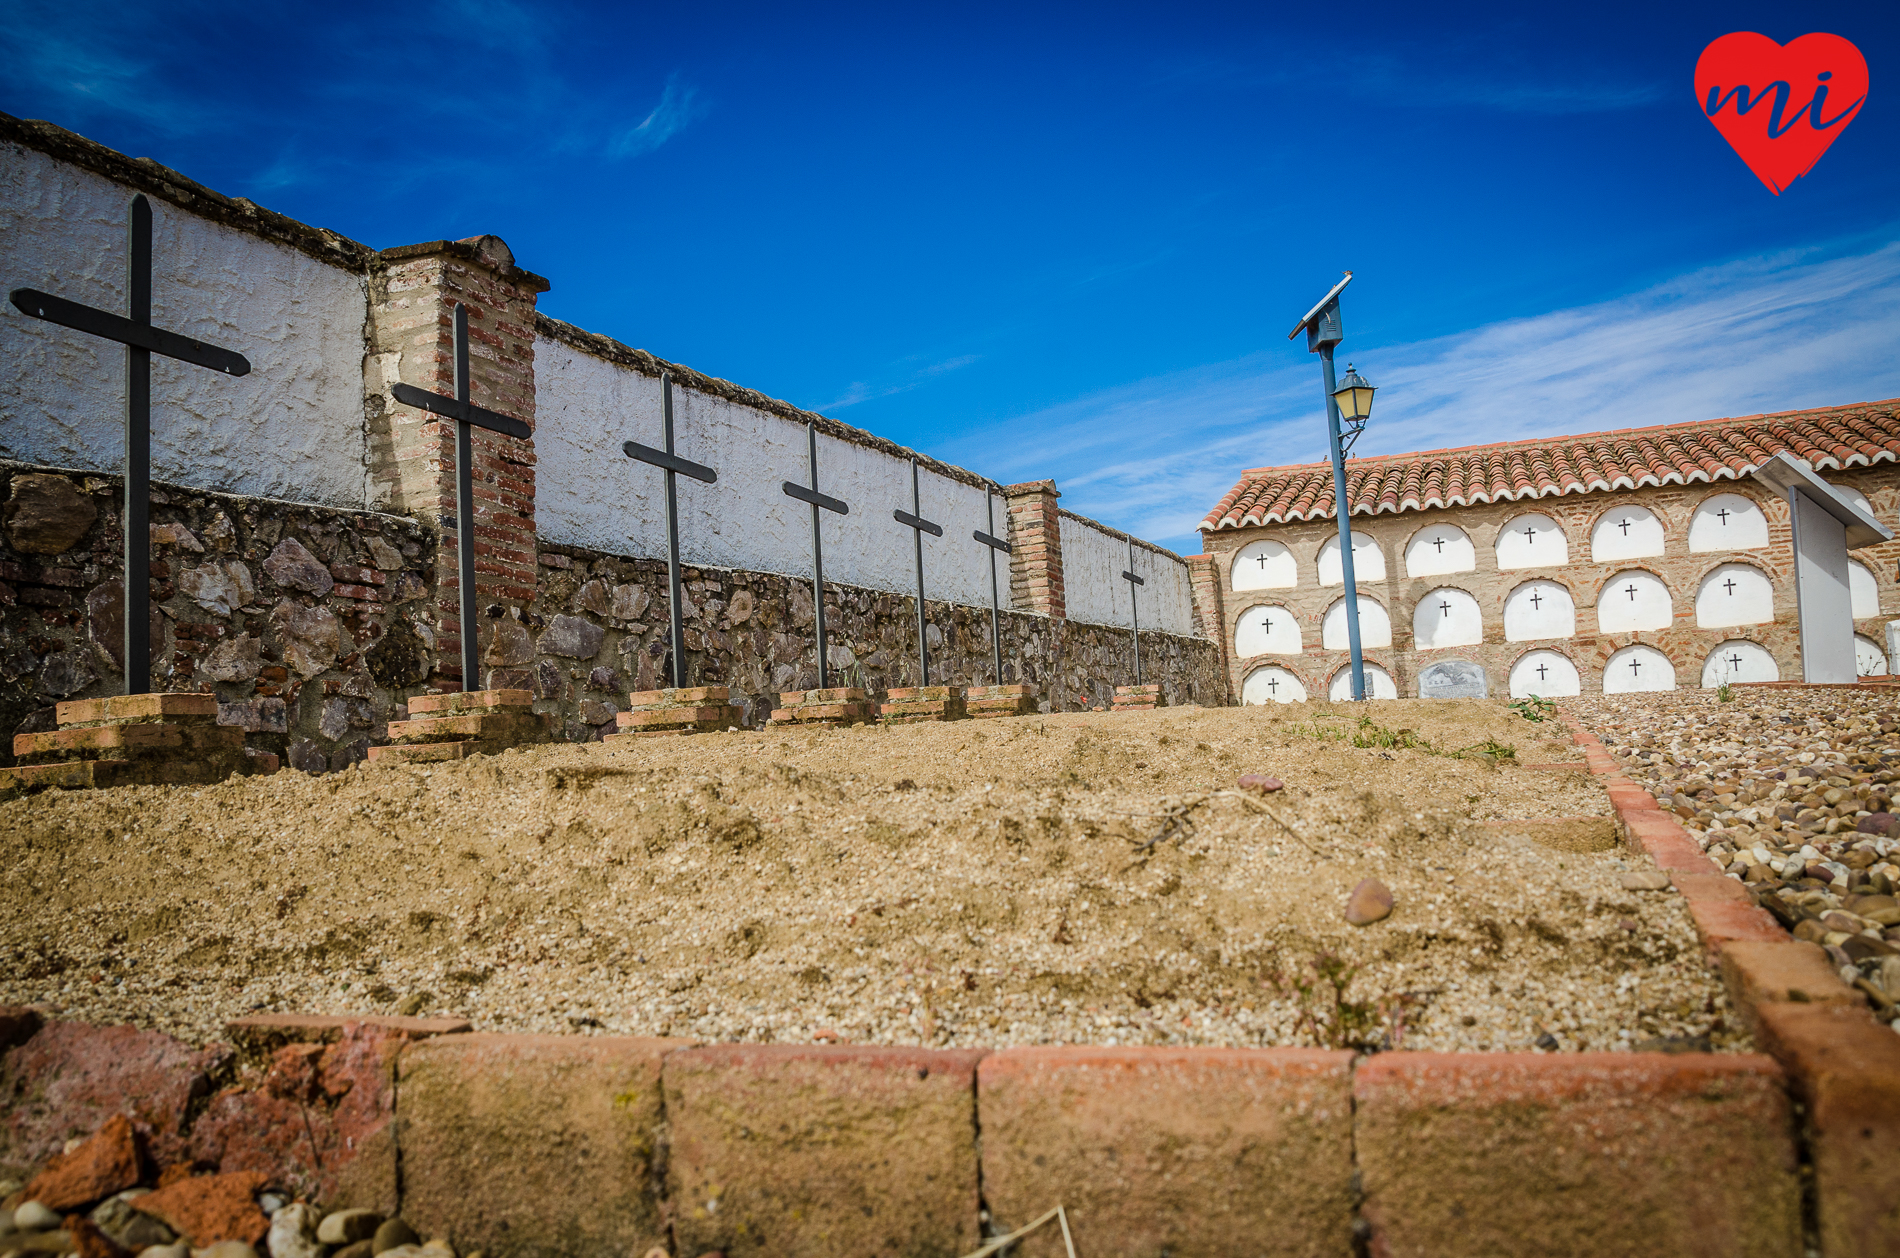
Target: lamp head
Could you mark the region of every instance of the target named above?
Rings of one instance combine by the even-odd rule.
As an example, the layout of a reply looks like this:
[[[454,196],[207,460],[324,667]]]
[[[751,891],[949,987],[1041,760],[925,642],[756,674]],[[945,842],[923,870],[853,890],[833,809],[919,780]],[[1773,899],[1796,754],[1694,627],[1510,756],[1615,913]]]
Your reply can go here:
[[[1349,361],[1347,372],[1332,395],[1338,405],[1343,421],[1356,427],[1364,424],[1369,415],[1376,387],[1360,376]]]

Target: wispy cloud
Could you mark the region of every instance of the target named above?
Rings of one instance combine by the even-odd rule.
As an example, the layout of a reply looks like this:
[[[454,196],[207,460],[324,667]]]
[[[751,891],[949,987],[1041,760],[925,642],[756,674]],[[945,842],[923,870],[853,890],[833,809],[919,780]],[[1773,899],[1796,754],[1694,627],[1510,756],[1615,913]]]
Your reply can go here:
[[[704,113],[704,108],[694,88],[680,85],[676,76],[670,76],[665,84],[660,101],[639,123],[613,137],[608,146],[609,156],[620,159],[636,156],[653,151]]]
[[[977,362],[983,356],[975,354],[966,354],[938,361],[922,367],[905,369],[905,364],[916,362],[917,358],[908,358],[900,361],[892,377],[881,383],[853,381],[839,397],[818,407],[821,412],[842,409],[868,401],[880,399],[916,389],[932,379]]]
[[[1408,344],[1349,346],[1360,368],[1382,388],[1359,454],[1375,454],[1763,412],[1900,396],[1900,240],[1871,247],[1793,252],[1703,269],[1625,297]],[[1315,461],[1326,456],[1319,372],[1306,354],[1278,349],[1087,395],[966,437],[942,453],[997,475],[1025,479],[1054,475],[1074,508],[1177,548],[1199,549],[1194,527],[1245,467]]]

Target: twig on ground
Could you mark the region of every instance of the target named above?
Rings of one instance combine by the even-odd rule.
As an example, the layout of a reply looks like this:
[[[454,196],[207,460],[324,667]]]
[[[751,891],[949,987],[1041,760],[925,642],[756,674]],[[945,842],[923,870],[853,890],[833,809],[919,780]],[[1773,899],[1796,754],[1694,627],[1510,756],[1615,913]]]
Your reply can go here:
[[[1053,1219],[1058,1219],[1062,1232],[1067,1258],[1076,1258],[1076,1253],[1067,1222],[1065,1207],[1059,1204],[1029,1224],[1005,1236],[994,1238],[964,1258],[987,1258]]]

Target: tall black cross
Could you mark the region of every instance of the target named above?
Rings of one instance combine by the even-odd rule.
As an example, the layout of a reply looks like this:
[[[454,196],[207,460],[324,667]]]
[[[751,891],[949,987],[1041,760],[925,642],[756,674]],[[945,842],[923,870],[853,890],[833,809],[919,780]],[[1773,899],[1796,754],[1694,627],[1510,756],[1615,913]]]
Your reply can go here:
[[[462,683],[465,692],[480,689],[477,595],[475,575],[475,508],[472,491],[472,427],[480,427],[524,440],[532,439],[532,430],[524,421],[472,404],[467,312],[465,304],[456,302],[453,315],[454,397],[445,396],[402,383],[393,384],[391,391],[397,402],[456,421],[456,527],[458,535],[459,625],[462,659]]]
[[[819,512],[821,508],[842,515],[848,514],[849,506],[843,501],[818,492],[818,473],[814,422],[807,421],[809,488],[789,481],[782,482],[782,493],[810,504],[813,559],[813,585],[819,689],[828,688],[828,671],[823,589],[821,532]]]
[[[912,475],[913,509],[910,513],[896,508],[892,514],[896,521],[912,529],[915,543],[915,568],[917,580],[916,609],[921,685],[929,686],[929,671],[926,632],[925,593],[921,536],[926,532],[941,538],[943,531],[940,526],[922,517],[919,486],[919,474],[917,460],[913,457],[910,462]]]
[[[126,345],[126,397],[123,421],[123,558],[124,567],[123,644],[126,694],[149,693],[151,668],[149,591],[150,384],[151,355],[156,353],[237,377],[249,374],[250,364],[242,355],[152,326],[152,212],[146,197],[140,193],[131,201],[128,242],[126,318],[28,288],[13,289],[9,300],[21,313]]]
[[[1130,583],[1131,611],[1131,622],[1134,638],[1135,685],[1142,685],[1142,676],[1139,639],[1138,608],[1136,587],[1145,584],[1145,580],[1133,571],[1134,564],[1132,540],[1128,540],[1128,560],[1129,568],[1120,575]]]
[[[989,563],[992,591],[992,634],[996,685],[1004,684],[1000,635],[1000,597],[995,562],[995,552],[1012,553],[1010,543],[994,536],[993,502],[990,491],[986,485],[986,522],[989,532],[973,530],[973,538],[991,549]]]
[[[708,484],[716,483],[717,475],[714,469],[679,457],[675,454],[671,373],[662,372],[662,426],[664,449],[655,449],[630,440],[622,443],[625,456],[663,469],[668,560],[671,655],[671,676],[674,687],[685,687],[686,679],[676,486],[676,475],[684,474]]]

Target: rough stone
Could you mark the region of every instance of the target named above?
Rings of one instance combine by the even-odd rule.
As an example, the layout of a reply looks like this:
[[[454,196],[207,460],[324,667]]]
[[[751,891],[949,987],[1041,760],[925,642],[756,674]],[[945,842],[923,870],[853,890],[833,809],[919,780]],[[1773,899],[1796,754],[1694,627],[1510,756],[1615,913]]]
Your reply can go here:
[[[368,703],[364,700],[334,695],[324,700],[319,721],[319,731],[325,738],[335,741],[344,739],[352,729],[368,729],[372,723],[372,714]]]
[[[585,619],[568,615],[555,615],[537,643],[540,653],[590,661],[599,654],[604,642],[605,632],[603,628]]]
[[[269,1182],[270,1176],[264,1172],[244,1171],[230,1173],[187,1177],[134,1200],[134,1208],[161,1220],[200,1249],[221,1241],[234,1240],[253,1245],[265,1237],[270,1223],[255,1202],[256,1194]]]
[[[370,533],[364,539],[365,546],[369,554],[371,563],[377,568],[384,571],[393,571],[402,568],[403,558],[399,551],[382,538]]]
[[[621,584],[614,587],[609,614],[614,618],[623,621],[637,620],[644,614],[651,601],[651,597],[645,586],[633,584]]]
[[[484,663],[493,666],[518,666],[530,663],[534,659],[535,647],[527,627],[512,619],[504,617],[491,622],[483,657]]]
[[[1393,911],[1394,899],[1390,890],[1380,880],[1368,878],[1360,881],[1350,893],[1345,910],[1345,920],[1354,925],[1368,925],[1384,919]]]
[[[737,626],[745,623],[751,618],[755,607],[754,595],[750,590],[742,589],[734,593],[727,607],[727,620],[730,625]]]
[[[255,597],[256,591],[249,569],[243,562],[234,559],[220,562],[215,561],[184,570],[177,575],[177,587],[180,593],[190,598],[205,610],[228,618],[235,609],[249,604]]]
[[[91,528],[99,513],[92,497],[61,475],[29,473],[13,476],[10,496],[0,514],[6,537],[15,550],[29,554],[53,555],[62,553],[77,544]]]
[[[607,584],[597,577],[584,583],[576,592],[573,599],[573,607],[578,611],[588,612],[598,616],[607,616],[611,612]]]
[[[330,593],[335,583],[327,567],[303,545],[294,538],[283,538],[263,564],[265,573],[278,585],[305,591],[321,598]]]
[[[91,1214],[90,1220],[117,1244],[136,1254],[152,1246],[169,1244],[176,1240],[176,1234],[159,1220],[134,1210],[130,1202],[146,1190],[136,1189],[118,1194],[101,1203]]]
[[[42,661],[37,693],[50,698],[60,699],[82,691],[98,679],[83,651],[77,647],[50,654]]]
[[[378,685],[390,689],[400,689],[421,682],[428,673],[428,648],[418,634],[414,626],[404,615],[391,616],[382,634],[365,655],[365,662],[370,675]]]
[[[311,739],[298,739],[291,742],[287,750],[287,760],[290,767],[304,772],[320,774],[328,771],[329,766],[328,757]]]
[[[227,515],[220,510],[205,527],[203,541],[214,550],[222,552],[230,550],[236,542],[236,530]]]
[[[203,553],[205,548],[196,536],[182,523],[174,521],[150,524],[150,540],[153,546],[177,546],[183,551],[191,553]]]
[[[263,666],[262,641],[252,634],[239,634],[222,641],[210,651],[197,667],[198,675],[211,681],[224,683],[252,681],[257,678]]]
[[[385,1217],[376,1211],[364,1208],[352,1208],[331,1212],[322,1219],[316,1233],[318,1242],[328,1245],[340,1245],[372,1240]]]
[[[57,1155],[25,1188],[28,1197],[57,1212],[95,1202],[139,1183],[140,1169],[135,1133],[130,1121],[122,1114],[112,1114],[93,1135],[72,1152]]]
[[[124,602],[124,587],[122,578],[115,577],[98,584],[87,596],[88,636],[91,643],[116,669],[123,670]],[[165,638],[165,618],[156,605],[149,609],[150,623],[149,638],[155,659],[161,655]]]
[[[271,618],[283,645],[284,658],[287,665],[305,679],[313,677],[329,668],[335,662],[340,646],[340,625],[334,614],[324,607],[303,607],[286,598],[273,607]]]

